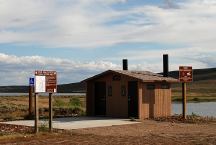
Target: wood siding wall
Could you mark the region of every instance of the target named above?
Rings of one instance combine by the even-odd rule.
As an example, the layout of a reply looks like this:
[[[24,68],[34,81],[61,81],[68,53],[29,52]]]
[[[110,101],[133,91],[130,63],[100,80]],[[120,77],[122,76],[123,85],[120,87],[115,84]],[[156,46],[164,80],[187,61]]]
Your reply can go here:
[[[88,116],[93,116],[95,115],[94,92],[94,83],[98,81],[102,81],[106,82],[106,116],[111,117],[128,117],[128,81],[136,81],[135,79],[122,75],[121,76],[121,80],[119,81],[113,81],[113,75],[116,75],[114,74],[108,74],[106,75],[98,78],[91,81],[88,81],[87,86],[86,111]],[[161,89],[161,83],[154,83],[156,86],[156,88],[151,90],[152,89],[147,89],[147,83],[143,83],[138,81],[138,113],[139,119],[151,118],[158,117],[163,117],[170,116],[171,114],[171,88],[167,89]],[[126,94],[125,96],[121,96],[121,86],[125,86],[126,88]],[[108,96],[108,87],[112,85],[112,96]]]
[[[142,100],[142,109],[144,110],[140,118],[142,119],[147,118],[164,117],[170,116],[171,114],[171,88],[167,89],[161,89],[161,83],[157,83],[156,86],[156,88],[151,90],[152,89],[147,89],[147,84],[145,84],[143,85]]]
[[[105,76],[104,76],[87,83],[87,103],[86,107],[87,111],[87,115],[91,116],[94,115],[94,82],[101,81],[107,82],[106,83],[106,92],[107,90],[106,97],[106,116],[109,117],[128,117],[128,97],[127,93],[128,87],[128,81],[136,81],[136,80],[130,77],[129,77],[123,75],[119,75],[121,76],[121,80],[117,81],[113,81],[113,75],[116,75],[114,74],[109,74]],[[126,94],[125,96],[121,96],[121,86],[125,86],[126,88]],[[112,96],[108,96],[108,87],[111,86],[112,86]]]
[[[94,83],[92,81],[88,81],[87,84],[86,100],[86,115],[89,116],[93,116],[95,112],[94,108],[95,110],[94,104],[95,106],[94,101],[95,103],[94,96]]]

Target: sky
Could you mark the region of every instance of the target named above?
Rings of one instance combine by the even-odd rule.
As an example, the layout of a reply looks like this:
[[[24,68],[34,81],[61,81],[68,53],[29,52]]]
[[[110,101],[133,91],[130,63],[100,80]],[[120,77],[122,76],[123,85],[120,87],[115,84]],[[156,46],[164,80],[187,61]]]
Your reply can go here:
[[[109,69],[122,69],[122,59],[127,58],[129,62],[129,70],[142,70],[156,72],[162,72],[162,54],[169,54],[170,66],[170,70],[178,70],[180,65],[191,65],[195,69],[216,67],[216,0],[0,0],[0,86],[13,85],[28,85],[28,78],[34,76],[34,70],[56,70],[58,73],[58,83],[61,84],[77,82],[96,74]]]

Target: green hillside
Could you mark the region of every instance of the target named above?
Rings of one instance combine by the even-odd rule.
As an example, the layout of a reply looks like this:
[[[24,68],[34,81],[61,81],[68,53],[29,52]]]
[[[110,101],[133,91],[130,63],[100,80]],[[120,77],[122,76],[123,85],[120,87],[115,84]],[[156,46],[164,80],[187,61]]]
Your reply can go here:
[[[205,69],[194,69],[193,72],[193,78],[194,82],[201,81],[216,80],[216,68],[209,68]],[[179,77],[179,75],[178,71],[172,71],[168,74],[172,77],[177,78]]]
[[[57,87],[58,93],[65,93],[80,92],[85,92],[85,83],[81,82],[83,83],[74,83],[66,84],[58,85]],[[0,93],[28,93],[28,86],[0,86]]]
[[[192,83],[187,83],[187,98],[189,101],[193,101],[197,102],[202,101],[216,101],[216,68],[210,68],[208,69],[199,69],[193,70],[194,79]],[[181,99],[181,83],[177,84],[173,84],[172,86],[172,90],[173,94],[172,94],[174,102],[175,101],[180,101]],[[178,71],[172,71],[174,72],[170,72],[170,76],[177,78],[178,78]]]
[[[187,92],[188,100],[193,101],[216,101],[216,68],[209,68],[207,69],[197,69],[193,70],[194,79],[192,83],[187,83]],[[68,84],[58,85],[58,92],[61,93],[83,92],[85,92],[85,83],[81,82],[78,83],[74,83]],[[26,86],[3,86],[1,87],[0,88],[0,93],[27,93],[28,91],[28,87]],[[180,101],[181,99],[181,83],[177,83],[172,85],[172,97],[174,101]],[[171,73],[170,71],[170,76],[176,78],[179,76],[178,71],[172,71]]]

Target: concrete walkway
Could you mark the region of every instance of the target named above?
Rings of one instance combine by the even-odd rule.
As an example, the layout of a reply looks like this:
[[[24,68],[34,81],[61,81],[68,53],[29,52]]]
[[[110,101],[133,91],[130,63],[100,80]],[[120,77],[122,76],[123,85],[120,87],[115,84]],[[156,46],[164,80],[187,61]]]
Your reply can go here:
[[[137,121],[131,121],[128,119],[118,119],[114,118],[98,117],[72,117],[68,118],[57,118],[53,120],[53,128],[60,129],[67,129],[65,130],[76,129],[86,128],[101,127],[107,126],[120,125],[131,124],[140,123]],[[34,120],[19,120],[21,121],[17,121],[1,122],[3,123],[16,125],[33,126],[34,126]],[[48,127],[48,120],[40,120],[40,125],[47,125]]]

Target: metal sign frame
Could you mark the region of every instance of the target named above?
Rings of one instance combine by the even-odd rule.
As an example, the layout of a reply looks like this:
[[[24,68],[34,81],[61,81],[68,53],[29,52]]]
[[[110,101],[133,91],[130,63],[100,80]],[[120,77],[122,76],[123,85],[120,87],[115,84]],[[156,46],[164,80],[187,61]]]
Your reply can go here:
[[[182,82],[193,82],[193,71],[192,66],[179,66],[179,81]]]
[[[34,100],[35,106],[35,133],[38,133],[39,131],[38,123],[39,121],[39,114],[38,101],[38,97],[39,97],[38,93],[45,92],[45,93],[49,93],[49,131],[52,132],[52,125],[53,115],[52,94],[56,92],[57,92],[57,72],[55,71],[37,71],[39,70],[35,71],[35,102]],[[37,88],[38,86],[39,88],[39,89]],[[38,83],[40,84],[37,84]]]
[[[30,77],[29,80],[29,86],[34,86],[35,82],[35,81],[34,77]]]
[[[187,90],[186,83],[188,82],[192,82],[193,80],[193,71],[192,66],[179,66],[179,79],[181,83],[182,81],[182,115],[183,119],[186,119],[187,118],[186,114],[187,106]]]
[[[37,80],[36,82],[35,80],[36,92],[40,93],[39,92],[55,93],[57,92],[57,72],[55,71],[42,71],[39,70],[35,71],[35,76],[38,77],[38,80],[40,76],[45,76],[45,80],[44,85],[45,83],[45,87],[43,90],[42,88],[37,91],[37,87],[43,87],[41,86],[37,86],[41,84],[37,84]]]

